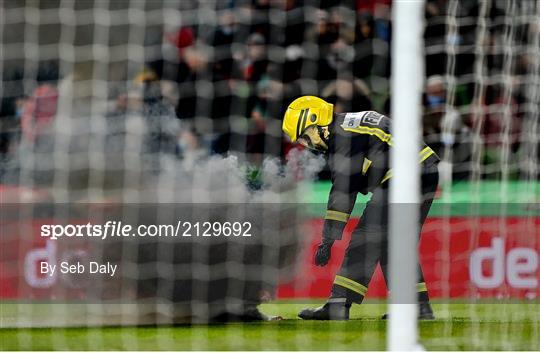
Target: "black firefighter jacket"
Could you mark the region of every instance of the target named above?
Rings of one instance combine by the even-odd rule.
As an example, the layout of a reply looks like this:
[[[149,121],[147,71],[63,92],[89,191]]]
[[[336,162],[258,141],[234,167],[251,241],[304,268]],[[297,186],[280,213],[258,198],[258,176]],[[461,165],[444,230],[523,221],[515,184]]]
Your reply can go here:
[[[323,237],[331,239],[341,239],[343,231],[352,211],[358,193],[367,194],[377,188],[387,188],[391,177],[391,171],[389,167],[390,150],[392,146],[391,119],[374,111],[364,111],[351,113],[334,114],[334,118],[330,128],[328,151],[329,164],[332,180],[332,185],[326,211]],[[431,164],[437,163],[439,159],[432,149],[424,144],[419,154],[419,163]]]

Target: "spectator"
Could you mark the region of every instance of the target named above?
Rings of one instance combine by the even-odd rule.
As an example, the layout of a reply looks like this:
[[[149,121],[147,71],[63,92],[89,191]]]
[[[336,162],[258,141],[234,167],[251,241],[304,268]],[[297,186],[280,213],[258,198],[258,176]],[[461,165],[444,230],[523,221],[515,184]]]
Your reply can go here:
[[[391,35],[391,12],[389,4],[377,3],[375,7],[374,16],[374,22],[375,36],[383,40],[388,43],[390,43]]]
[[[484,148],[484,154],[482,157],[482,162],[486,168],[484,169],[485,177],[494,178],[499,177],[504,165],[512,170],[513,176],[517,176],[517,162],[511,160],[515,158],[520,146],[521,122],[516,98],[502,86],[498,84],[489,86],[486,90],[484,96],[474,101],[471,105],[472,110],[469,116],[468,124],[474,128],[479,128],[480,134]],[[509,148],[509,162],[503,159],[504,153],[503,148]]]
[[[176,147],[180,132],[180,125],[175,115],[174,106],[164,99],[161,89],[161,83],[154,71],[144,69],[134,80],[135,85],[134,89],[140,92],[139,96],[141,100],[135,104],[131,103],[130,108],[134,108],[139,111],[146,120],[148,129],[148,138],[147,149],[149,153],[155,153],[162,152],[172,154],[176,153]]]
[[[444,50],[436,50],[437,47],[441,47],[445,45],[446,41],[451,41],[448,43],[458,45],[460,40],[459,33],[457,37],[452,37],[448,35],[446,25],[446,0],[427,0],[425,8],[425,14],[426,24],[424,34],[424,40],[426,48],[426,57],[425,61],[426,65],[426,73],[427,77],[437,74],[445,73],[447,56]]]
[[[243,79],[247,81],[258,81],[266,71],[268,63],[266,53],[265,40],[263,36],[257,32],[248,37],[246,52],[241,64]]]
[[[448,181],[452,179],[460,179],[468,176],[469,170],[468,161],[470,160],[472,151],[471,146],[471,135],[470,130],[464,123],[458,111],[446,103],[446,99],[447,93],[445,80],[442,76],[436,75],[428,78],[426,82],[424,100],[423,135],[426,142],[442,159],[440,164],[441,176],[441,180]]]
[[[180,64],[179,75],[177,78],[179,93],[179,100],[176,109],[178,118],[191,122],[196,115],[209,116],[208,105],[210,97],[203,97],[199,100],[196,82],[203,82],[210,79],[209,63],[210,57],[205,47],[200,45],[195,46],[186,48],[183,54],[183,59]]]
[[[218,49],[220,49],[224,47],[228,48],[233,42],[235,37],[236,29],[236,24],[235,20],[234,15],[231,10],[223,10],[219,17],[219,24],[213,33],[210,40],[210,44]],[[219,56],[219,58],[223,58],[225,56]]]
[[[193,28],[189,27],[181,27],[174,33],[166,33],[165,36],[167,40],[177,48],[179,57],[182,57],[184,50],[189,47],[193,45],[195,41],[195,34]]]
[[[349,80],[339,79],[330,83],[322,90],[321,94],[324,99],[334,104],[334,111],[337,113],[372,110],[371,93],[366,83],[359,79]]]
[[[367,80],[372,76],[384,78],[388,78],[390,73],[390,52],[389,43],[384,39],[378,38],[376,35],[375,21],[372,15],[368,13],[362,13],[357,17],[356,38],[354,48],[355,58],[353,66],[353,72],[355,77]],[[384,34],[381,35],[389,35],[388,33]]]
[[[353,10],[343,6],[335,6],[329,10],[330,20],[339,35],[339,39],[340,38],[344,39],[348,44],[352,44],[355,39],[355,24],[356,14]]]
[[[356,0],[356,8],[358,12],[368,12],[373,14],[376,10],[377,5],[383,5],[390,6],[392,1],[393,0]]]
[[[278,123],[283,108],[296,96],[304,94],[320,95],[335,104],[336,111],[360,111],[376,108],[389,114],[389,96],[391,17],[392,0],[321,1],[318,9],[301,0],[216,1],[216,20],[201,23],[184,15],[198,13],[199,2],[192,0],[178,1],[183,25],[162,36],[163,27],[152,26],[145,33],[144,45],[149,67],[132,82],[115,93],[107,121],[122,124],[124,119],[112,119],[135,113],[148,116],[154,139],[148,146],[158,150],[175,148],[183,156],[197,156],[207,145],[215,153],[226,153],[232,150],[258,155],[279,154],[281,150],[281,133]],[[511,65],[506,66],[505,51],[501,49],[511,39],[516,48],[528,48],[534,25],[516,24],[509,33],[501,1],[488,6],[482,62],[488,88],[483,97],[471,101],[481,90],[472,75],[479,42],[478,19],[483,10],[478,2],[462,2],[451,8],[446,0],[426,0],[425,12],[426,78],[423,124],[425,137],[446,163],[455,163],[449,173],[466,175],[471,152],[470,143],[471,127],[478,127],[486,147],[485,163],[500,163],[501,149],[508,132],[510,152],[515,153],[520,148],[521,113],[535,114],[529,107],[533,100],[526,90],[533,63],[527,51],[515,53]],[[10,127],[0,135],[0,152],[5,153],[14,140],[12,132],[22,126],[22,140],[30,142],[57,117],[85,116],[97,113],[102,105],[93,90],[94,64],[76,62],[73,74],[58,84],[58,66],[54,63],[40,63],[36,79],[39,85],[26,93],[29,72],[5,80],[4,87],[18,81],[18,91],[3,99],[0,114],[10,118],[2,120],[2,128]],[[491,84],[489,78],[500,74],[507,69],[517,84],[516,88]],[[108,80],[123,81],[123,71],[110,66]],[[448,93],[444,77],[446,73],[454,76],[458,85]],[[170,120],[179,130],[171,135],[163,131]],[[469,105],[482,113],[469,115],[459,113]],[[452,65],[447,67],[447,55],[453,52]],[[453,32],[453,18],[457,21]],[[154,120],[157,117],[174,117]]]
[[[163,96],[162,89],[162,83],[158,78],[154,71],[145,68],[137,75],[131,84],[127,93],[120,92],[115,100],[113,109],[107,115],[109,137],[116,136],[123,134],[126,128],[127,121],[138,116],[142,117],[145,124],[145,132],[144,153],[154,154],[159,153],[164,153],[174,155],[177,151],[177,145],[180,134],[180,123],[176,117],[173,105]],[[152,161],[152,163],[158,163],[158,161]]]
[[[58,88],[53,84],[45,83],[40,85],[35,89],[30,97],[24,103],[22,107],[21,122],[22,138],[27,142],[31,144],[35,141],[37,135],[44,131],[52,122],[57,112],[58,96]]]
[[[14,105],[12,99],[1,99],[0,114],[0,162],[9,159],[13,156],[20,140],[20,122],[24,107],[28,99],[26,96],[19,96],[14,101]],[[3,175],[3,166],[0,164],[0,175]]]
[[[281,31],[284,38],[280,38],[279,35],[275,29],[270,35],[273,42],[284,47],[287,47],[293,45],[302,45],[305,39],[304,35],[306,27],[305,18],[305,7],[299,6],[302,2],[299,0],[283,0],[280,8],[284,11],[285,22],[283,30]],[[279,40],[278,42],[273,39],[278,36]]]
[[[356,37],[354,71],[355,78],[356,77],[364,79],[370,76],[373,68],[374,52],[373,42],[374,34],[374,23],[373,18],[370,14],[364,13],[358,16],[358,22],[356,32]]]
[[[329,45],[333,43],[338,39],[339,35],[337,27],[329,21],[329,15],[327,11],[321,9],[317,9],[314,16],[315,20],[313,26],[309,29],[307,34],[306,39],[316,43],[320,51],[324,51]]]
[[[353,49],[344,39],[340,38],[330,46],[330,49],[319,58],[316,78],[320,85],[319,90],[325,87],[328,81],[338,79],[338,73],[341,75],[345,75],[352,70],[352,66],[355,54]]]
[[[300,46],[294,45],[290,45],[285,50],[285,61],[283,65],[283,73],[279,80],[286,84],[296,81],[302,77],[302,68],[305,61],[305,54],[304,49]],[[275,78],[278,79],[278,77]]]

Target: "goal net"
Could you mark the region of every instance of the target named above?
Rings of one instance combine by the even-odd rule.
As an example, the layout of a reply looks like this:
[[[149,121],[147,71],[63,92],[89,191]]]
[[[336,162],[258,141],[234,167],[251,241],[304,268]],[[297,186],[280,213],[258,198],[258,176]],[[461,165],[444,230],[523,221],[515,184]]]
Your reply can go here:
[[[336,282],[346,249],[371,194],[358,196],[342,239],[334,244],[328,266],[315,267],[313,257],[321,237],[331,183],[331,170],[324,156],[290,143],[282,132],[282,120],[288,104],[301,95],[316,95],[333,104],[335,113],[374,111],[390,116],[391,60],[401,60],[390,53],[392,34],[392,0],[233,0],[111,0],[0,0],[0,301],[0,345],[1,349],[261,350],[334,350],[385,349],[385,324],[379,319],[386,311],[387,286],[380,267],[374,271],[362,304],[353,306],[349,323],[312,325],[297,318],[299,310],[323,304]],[[422,118],[423,140],[439,157],[439,186],[423,229],[418,253],[426,281],[418,284],[419,291],[428,290],[436,320],[419,324],[419,341],[428,349],[462,349],[523,350],[539,347],[540,185],[538,181],[538,121],[540,101],[540,3],[536,0],[425,0]],[[246,324],[281,316],[280,323]],[[42,331],[29,328],[54,328],[44,341]],[[208,325],[234,321],[243,325]]]
[[[452,304],[452,299],[441,305],[440,317],[462,317],[463,322],[452,320],[444,325],[440,341],[450,341],[457,348],[468,346],[480,349],[486,345],[485,323],[491,322],[491,346],[497,349],[518,349],[538,340],[538,262],[540,232],[538,214],[539,187],[538,180],[538,153],[539,49],[540,31],[538,24],[540,5],[537,1],[426,1],[425,59],[426,75],[424,129],[425,142],[435,147],[442,160],[440,165],[441,187],[440,202],[431,214],[432,221],[424,227],[424,235],[433,234],[432,240],[420,245],[421,257],[431,264],[439,279],[437,291],[445,298],[464,298],[475,305]],[[469,329],[468,339],[460,341],[451,335],[452,330]],[[531,322],[531,336],[524,322]],[[513,340],[510,335],[520,337]]]

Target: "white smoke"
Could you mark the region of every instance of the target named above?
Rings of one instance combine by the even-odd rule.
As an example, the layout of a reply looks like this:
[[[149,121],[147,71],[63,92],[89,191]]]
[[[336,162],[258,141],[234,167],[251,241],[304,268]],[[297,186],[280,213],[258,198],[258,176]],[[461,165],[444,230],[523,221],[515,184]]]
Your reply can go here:
[[[319,172],[324,168],[325,160],[321,155],[316,155],[306,150],[292,149],[284,163],[277,157],[266,157],[260,166],[255,166],[240,155],[232,155],[224,156],[215,155],[202,159],[192,167],[186,165],[180,161],[168,161],[177,168],[166,168],[167,172],[162,172],[159,177],[160,182],[155,184],[160,191],[165,189],[174,190],[175,196],[165,193],[171,202],[214,203],[235,203],[258,202],[266,203],[299,202],[298,188],[302,183],[314,180]]]
[[[152,127],[143,116],[132,115],[125,117],[108,118],[97,116],[58,121],[45,131],[32,143],[22,143],[15,160],[11,162],[6,178],[9,183],[47,191],[55,202],[90,201],[95,202],[114,199],[132,202],[229,203],[262,202],[276,203],[297,201],[298,185],[306,181],[314,180],[325,165],[324,158],[309,151],[294,149],[289,152],[285,162],[276,157],[266,157],[260,165],[251,164],[242,154],[224,156],[216,155],[202,157],[198,161],[187,163],[174,155],[174,147],[154,147]]]
[[[253,228],[254,237],[237,237],[185,238],[167,243],[162,238],[125,238],[119,244],[91,243],[89,256],[106,259],[117,263],[123,268],[146,271],[148,263],[155,264],[156,271],[133,280],[133,271],[128,276],[104,280],[98,287],[109,298],[137,292],[138,288],[145,288],[144,301],[152,299],[176,303],[158,311],[168,323],[189,320],[207,321],[226,313],[241,314],[247,304],[254,308],[263,293],[273,293],[280,280],[292,280],[303,238],[299,236],[303,218],[301,200],[301,183],[314,179],[324,166],[324,158],[308,151],[292,150],[284,162],[274,157],[264,159],[261,165],[252,165],[244,155],[207,156],[194,163],[178,159],[169,146],[156,145],[152,137],[155,132],[144,116],[134,116],[109,118],[92,116],[55,123],[32,143],[23,143],[6,177],[10,183],[32,190],[45,198],[31,200],[48,205],[52,202],[71,203],[112,203],[121,205],[128,211],[142,203],[151,211],[145,214],[129,212],[119,213],[128,225],[146,221],[151,224],[173,224],[177,219],[211,222],[249,221]],[[165,291],[154,283],[172,287],[182,282],[181,293]],[[102,322],[114,323],[114,314],[101,310]],[[105,219],[111,215],[107,208],[97,210],[96,215]],[[208,293],[221,298],[217,305],[207,303]],[[145,323],[156,323],[157,314],[149,309],[151,314]],[[185,286],[193,280],[199,284],[195,287]],[[141,317],[134,317],[134,323],[141,323]],[[17,202],[8,199],[3,195],[3,202]],[[93,292],[90,287],[87,295],[91,298]],[[65,213],[59,212],[60,221]]]

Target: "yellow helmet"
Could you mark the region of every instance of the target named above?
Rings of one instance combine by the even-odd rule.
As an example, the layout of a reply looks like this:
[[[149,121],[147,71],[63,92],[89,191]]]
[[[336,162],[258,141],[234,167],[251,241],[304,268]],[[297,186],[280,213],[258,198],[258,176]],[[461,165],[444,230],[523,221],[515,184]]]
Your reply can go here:
[[[283,131],[289,136],[292,142],[295,142],[299,136],[303,133],[306,128],[312,125],[325,126],[329,125],[332,121],[333,117],[333,105],[320,98],[313,96],[303,96],[296,99],[289,105],[285,114],[282,126]]]

